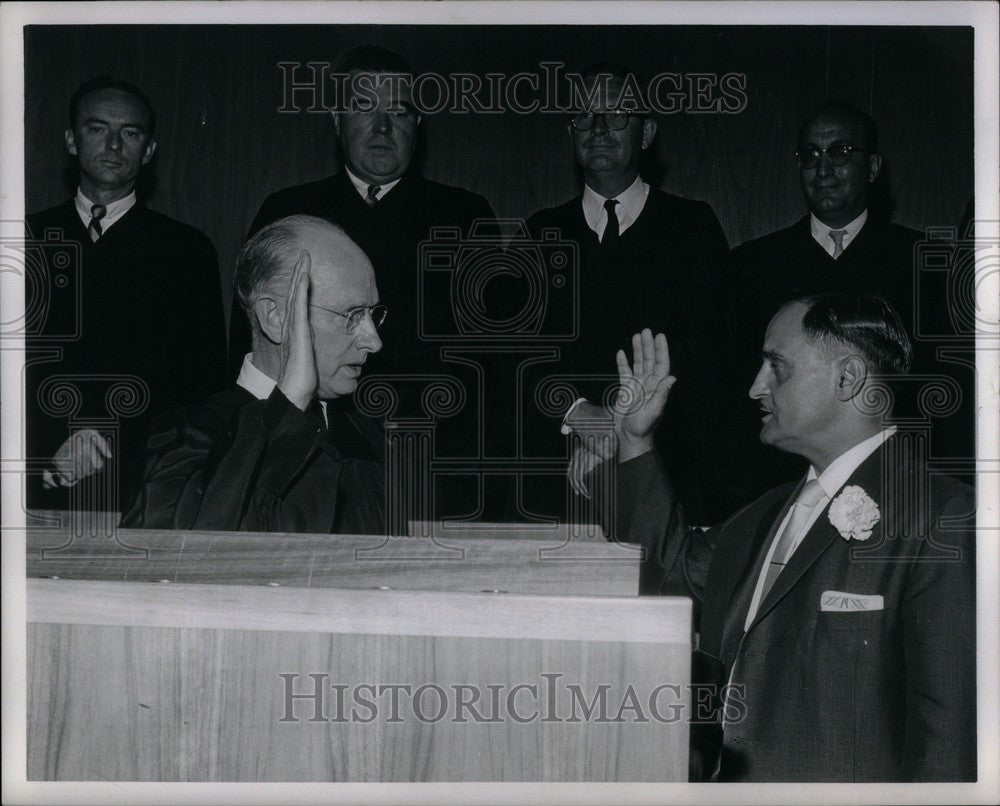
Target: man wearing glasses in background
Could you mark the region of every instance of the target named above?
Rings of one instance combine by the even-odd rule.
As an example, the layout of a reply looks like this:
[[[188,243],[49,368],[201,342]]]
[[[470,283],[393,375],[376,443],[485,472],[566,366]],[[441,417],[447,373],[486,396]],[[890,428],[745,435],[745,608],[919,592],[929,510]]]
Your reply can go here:
[[[123,527],[290,532],[385,533],[385,504],[381,425],[356,414],[343,403],[355,390],[366,360],[383,346],[377,331],[388,313],[379,296],[371,263],[359,247],[335,224],[310,216],[288,216],[265,227],[247,242],[238,257],[234,280],[239,300],[252,324],[252,352],[246,355],[236,384],[200,405],[181,410],[159,421],[148,444],[146,470],[141,491],[124,514]]]
[[[921,236],[919,232],[891,223],[876,191],[883,168],[875,122],[870,116],[845,103],[831,102],[818,107],[799,128],[795,156],[799,169],[801,189],[809,213],[792,226],[741,245],[732,252],[733,281],[729,286],[740,354],[738,366],[756,366],[757,350],[769,320],[785,300],[794,296],[832,291],[874,293],[888,299],[899,314],[915,346],[914,373],[941,370],[927,354],[928,348],[914,337],[915,245]],[[751,377],[734,377],[731,400],[738,410],[732,419],[744,422],[745,448],[753,455],[738,464],[754,471],[739,483],[747,502],[776,484],[799,477],[806,467],[797,457],[760,447],[756,439],[757,415],[747,404],[744,391]],[[907,412],[907,403],[900,402],[896,409]]]
[[[570,451],[571,473],[584,474],[613,454],[613,446],[587,440],[592,426],[603,417],[602,396],[615,379],[597,380],[604,369],[599,357],[628,346],[630,334],[646,327],[668,334],[672,360],[686,368],[685,387],[672,396],[668,415],[675,427],[661,430],[662,451],[673,470],[679,496],[694,522],[708,522],[729,512],[717,481],[723,450],[716,421],[718,393],[733,351],[720,282],[729,247],[715,214],[707,204],[668,194],[643,180],[639,165],[653,144],[657,128],[640,93],[644,84],[627,67],[602,62],[583,71],[584,101],[567,122],[569,138],[584,179],[584,193],[559,206],[534,213],[527,226],[537,240],[544,230],[558,230],[561,240],[577,244],[579,264],[579,333],[571,343],[562,345],[560,362],[540,365],[536,382],[545,375],[569,375],[579,401],[557,417],[535,417],[529,441],[536,449]],[[566,500],[566,482],[557,491],[553,482],[546,491],[549,500]],[[572,437],[569,447],[560,441],[560,430]],[[539,484],[528,486],[542,499]]]

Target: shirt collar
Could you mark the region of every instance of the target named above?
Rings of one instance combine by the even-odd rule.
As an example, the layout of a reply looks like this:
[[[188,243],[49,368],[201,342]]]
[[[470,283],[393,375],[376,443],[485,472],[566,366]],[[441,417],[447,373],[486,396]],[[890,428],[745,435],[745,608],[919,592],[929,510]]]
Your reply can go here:
[[[859,443],[835,459],[822,474],[817,475],[815,468],[811,465],[806,478],[807,482],[814,479],[818,480],[827,497],[831,499],[846,482],[858,467],[890,437],[897,431],[896,427],[892,426],[883,430],[871,437]]]
[[[356,176],[345,163],[344,168],[351,183],[362,199],[367,199],[369,184]],[[379,201],[383,198],[401,181],[402,177],[380,185],[381,190],[377,197]]]
[[[270,396],[278,382],[264,373],[252,363],[252,353],[246,353],[236,383],[259,400],[265,400]],[[327,409],[325,400],[319,400],[324,420],[327,420]]]
[[[269,377],[252,363],[252,353],[246,353],[236,383],[256,398],[260,400],[267,399],[277,384],[276,380]]]
[[[846,231],[842,243],[844,250],[852,242],[864,225],[868,217],[868,212],[866,208],[858,217],[842,227],[830,227],[819,220],[814,214],[810,212],[810,226],[812,238],[832,256],[835,246],[829,235],[830,231],[842,230]]]
[[[619,219],[620,232],[624,232],[636,219],[642,211],[649,193],[649,186],[638,175],[636,180],[623,192],[614,197],[619,203],[615,209]],[[606,199],[596,192],[590,186],[585,184],[583,193],[582,204],[585,218],[590,229],[601,234],[606,223],[604,204]]]
[[[137,203],[137,197],[134,190],[126,196],[105,205],[106,211],[100,221],[104,232],[115,223]],[[75,198],[76,209],[85,227],[89,227],[92,216],[92,208],[96,203],[86,197],[81,188],[78,188]]]

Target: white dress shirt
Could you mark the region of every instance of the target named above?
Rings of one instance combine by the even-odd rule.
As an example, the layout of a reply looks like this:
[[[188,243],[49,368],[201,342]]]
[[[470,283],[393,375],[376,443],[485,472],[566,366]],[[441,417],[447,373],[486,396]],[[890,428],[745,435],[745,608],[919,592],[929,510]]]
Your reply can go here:
[[[106,209],[105,215],[100,219],[100,224],[104,233],[132,208],[138,201],[134,191],[124,197],[105,205]],[[85,228],[89,228],[92,217],[92,208],[96,203],[85,196],[82,189],[78,188],[75,198],[75,205],[79,216]]]
[[[351,183],[362,198],[367,201],[369,184],[356,176],[345,164],[344,168]],[[398,184],[402,177],[389,182],[378,185],[381,189],[376,198],[376,203],[382,199],[390,191]]]
[[[246,353],[236,383],[247,391],[258,400],[267,400],[278,382],[264,373],[252,363],[252,353]],[[320,403],[324,418],[328,425],[325,401],[321,400]]]
[[[638,178],[624,191],[614,198],[619,202],[614,208],[619,221],[619,233],[624,233],[635,221],[641,213],[648,197],[649,185]],[[608,213],[604,206],[606,199],[585,184],[582,200],[584,216],[588,227],[598,235],[599,240],[603,240],[603,236],[608,220]],[[576,407],[586,398],[577,398],[564,415],[560,431],[564,435],[571,434],[571,429],[566,422]]]
[[[613,198],[619,202],[614,208],[619,221],[619,232],[624,233],[635,221],[641,213],[648,197],[649,185],[642,181],[641,177],[637,177],[635,181],[624,191]],[[583,213],[588,226],[601,240],[608,221],[607,211],[604,206],[606,199],[585,184],[582,200]]]
[[[809,520],[798,534],[793,536],[792,546],[787,556],[791,558],[814,523],[827,508],[833,497],[862,463],[887,439],[897,430],[894,426],[882,431],[856,445],[835,459],[822,474],[817,475],[815,468],[810,466],[806,478],[806,482],[817,479],[826,496],[825,501],[817,504],[814,508]],[[788,512],[775,532],[763,564],[760,573],[744,626],[745,631],[753,621],[759,609],[763,584],[780,536],[791,516],[793,507]]]
[[[867,220],[868,214],[867,208],[858,217],[842,227],[830,227],[819,220],[814,214],[810,214],[811,237],[832,257],[836,248],[835,243],[830,236],[830,231],[845,231],[842,241],[842,246],[845,251],[860,231]]]

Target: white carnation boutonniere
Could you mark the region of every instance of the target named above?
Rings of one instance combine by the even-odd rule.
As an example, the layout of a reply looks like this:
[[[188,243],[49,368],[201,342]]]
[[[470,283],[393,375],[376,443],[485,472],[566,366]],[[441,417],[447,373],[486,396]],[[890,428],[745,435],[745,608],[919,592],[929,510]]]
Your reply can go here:
[[[877,503],[859,486],[847,486],[832,502],[828,511],[828,516],[831,523],[845,540],[867,541],[871,536],[873,527],[880,521],[881,516]]]

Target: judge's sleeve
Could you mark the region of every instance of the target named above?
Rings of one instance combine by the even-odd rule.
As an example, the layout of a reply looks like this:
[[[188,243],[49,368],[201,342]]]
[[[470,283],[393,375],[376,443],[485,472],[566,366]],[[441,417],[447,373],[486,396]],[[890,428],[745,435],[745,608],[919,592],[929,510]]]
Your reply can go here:
[[[141,490],[121,520],[124,528],[190,529],[229,531],[293,531],[283,511],[284,497],[321,440],[321,431],[276,388],[268,400],[250,402],[241,408],[234,427],[227,429],[212,412],[202,408],[177,412],[148,440],[145,478]]]

